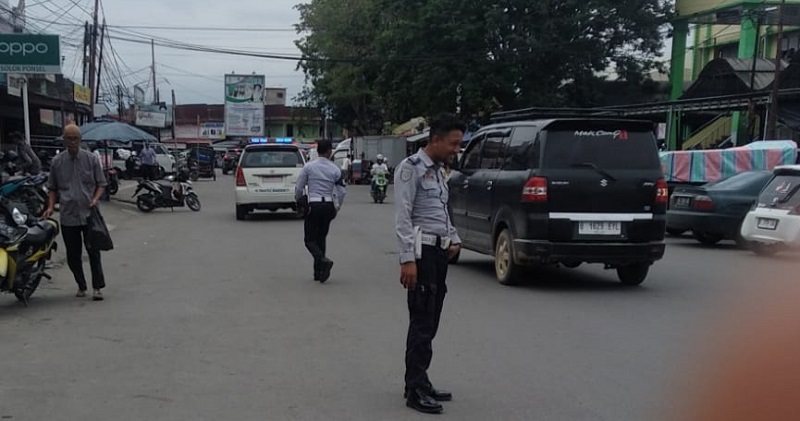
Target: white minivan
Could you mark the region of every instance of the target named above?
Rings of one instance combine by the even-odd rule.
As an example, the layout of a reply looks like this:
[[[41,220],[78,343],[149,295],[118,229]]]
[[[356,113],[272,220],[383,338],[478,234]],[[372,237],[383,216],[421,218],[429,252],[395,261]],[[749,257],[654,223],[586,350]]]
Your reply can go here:
[[[746,216],[741,229],[741,234],[744,239],[752,243],[752,250],[759,254],[773,254],[785,248],[800,248],[800,165],[775,167],[773,178],[762,191],[755,206]]]
[[[264,210],[275,211],[283,209],[290,209],[298,213],[298,207],[294,196],[295,186],[299,175],[305,164],[305,160],[298,146],[287,144],[256,144],[247,146],[242,152],[236,172],[235,198],[236,202],[236,220],[244,220],[253,210]]]

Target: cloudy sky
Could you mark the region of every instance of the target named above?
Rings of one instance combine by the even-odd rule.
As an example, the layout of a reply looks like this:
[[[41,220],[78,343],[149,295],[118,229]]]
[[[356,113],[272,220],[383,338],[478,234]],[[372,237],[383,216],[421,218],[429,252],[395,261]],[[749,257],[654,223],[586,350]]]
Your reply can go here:
[[[309,0],[239,0],[235,1],[209,0],[101,0],[101,10],[106,18],[116,61],[105,52],[105,60],[112,64],[112,71],[103,75],[102,93],[113,92],[117,84],[124,84],[132,94],[133,86],[139,85],[146,89],[148,102],[153,98],[149,38],[206,46],[294,56],[300,55],[293,43],[298,37],[292,26],[299,21],[299,14],[294,8],[295,4]],[[188,51],[155,45],[157,84],[163,100],[169,100],[170,90],[175,89],[178,103],[221,103],[223,99],[223,75],[228,72],[265,74],[268,86],[286,87],[290,100],[300,92],[304,83],[303,73],[295,70],[297,61],[256,58]],[[62,36],[62,54],[65,58],[62,70],[71,79],[80,82],[82,77],[80,63],[83,22],[89,19],[94,0],[26,0],[29,30],[35,32],[56,33]],[[0,8],[16,5],[20,0],[0,0]],[[669,40],[665,49],[665,60],[669,58]],[[121,38],[137,40],[146,44],[129,42]],[[227,31],[218,29],[240,29],[240,31]]]
[[[118,62],[112,66],[121,70],[107,79],[109,86],[118,85],[119,75],[129,89],[138,84],[147,88],[147,100],[152,98],[152,79],[149,72],[151,59],[150,46],[128,42],[119,38],[144,39],[152,36],[191,44],[287,55],[299,55],[293,41],[298,38],[292,25],[298,22],[299,14],[292,6],[305,0],[238,0],[234,2],[218,0],[104,0],[102,4],[111,37],[111,43],[118,56]],[[155,50],[157,80],[162,100],[168,99],[170,90],[175,89],[178,103],[222,103],[223,75],[228,72],[265,74],[268,86],[287,87],[290,100],[302,89],[304,78],[302,72],[295,71],[296,62],[195,52],[168,48],[156,45]],[[90,18],[87,12],[93,7],[93,0],[26,0],[29,25],[62,35],[62,54],[65,58],[62,70],[69,78],[81,82],[80,60],[82,28],[75,26]],[[168,27],[261,29],[266,31],[249,31],[171,30],[159,27]],[[14,6],[19,0],[9,0]],[[0,0],[4,6],[8,0]]]

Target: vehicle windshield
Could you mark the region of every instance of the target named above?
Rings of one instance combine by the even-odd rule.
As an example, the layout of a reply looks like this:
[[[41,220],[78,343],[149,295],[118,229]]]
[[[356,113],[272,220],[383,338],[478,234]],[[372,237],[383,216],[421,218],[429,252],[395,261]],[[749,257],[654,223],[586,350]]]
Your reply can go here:
[[[778,175],[768,184],[762,192],[759,198],[759,204],[765,206],[771,206],[776,205],[781,208],[788,207],[794,208],[800,205],[800,175]]]
[[[258,149],[260,150],[246,151],[242,160],[241,166],[244,168],[262,167],[277,168],[282,168],[303,167],[303,161],[299,151],[286,149]]]
[[[564,169],[580,167],[597,170],[636,170],[660,168],[657,149],[653,134],[648,132],[608,131],[574,130],[547,132],[543,163],[543,168]]]

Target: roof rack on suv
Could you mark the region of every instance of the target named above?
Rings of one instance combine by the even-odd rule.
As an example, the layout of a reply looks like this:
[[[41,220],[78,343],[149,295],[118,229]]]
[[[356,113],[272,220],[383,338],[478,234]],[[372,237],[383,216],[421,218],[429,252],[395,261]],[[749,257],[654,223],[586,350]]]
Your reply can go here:
[[[513,122],[513,121],[564,118],[586,118],[590,117],[594,119],[611,118],[620,118],[625,114],[620,110],[589,108],[554,108],[532,107],[522,109],[496,112],[492,114],[490,118],[492,123]]]

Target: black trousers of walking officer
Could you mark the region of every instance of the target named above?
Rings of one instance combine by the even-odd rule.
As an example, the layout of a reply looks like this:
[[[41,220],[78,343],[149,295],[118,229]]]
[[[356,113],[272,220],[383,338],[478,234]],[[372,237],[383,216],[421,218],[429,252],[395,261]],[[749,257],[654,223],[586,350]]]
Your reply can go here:
[[[322,264],[326,259],[326,246],[330,225],[336,214],[336,209],[332,201],[324,202],[313,202],[309,204],[309,210],[305,218],[304,231],[304,242],[306,247],[314,258],[314,269],[315,273],[319,273]]]
[[[405,379],[406,387],[410,389],[422,388],[426,389],[432,386],[427,374],[432,358],[432,342],[437,333],[445,296],[447,291],[446,280],[448,265],[448,252],[437,247],[429,246],[422,246],[422,258],[416,261],[418,280],[415,289],[408,291],[408,307],[410,318],[406,350],[406,368]]]

